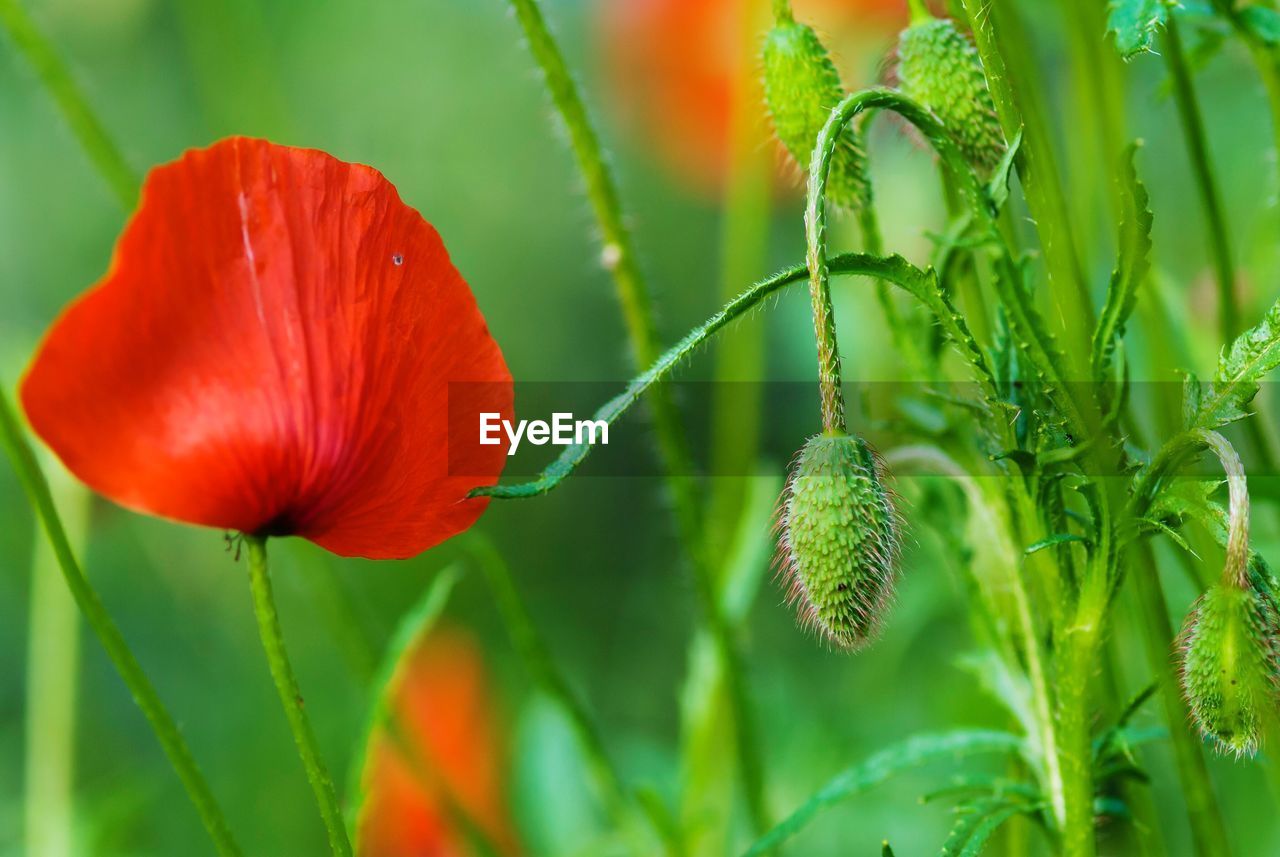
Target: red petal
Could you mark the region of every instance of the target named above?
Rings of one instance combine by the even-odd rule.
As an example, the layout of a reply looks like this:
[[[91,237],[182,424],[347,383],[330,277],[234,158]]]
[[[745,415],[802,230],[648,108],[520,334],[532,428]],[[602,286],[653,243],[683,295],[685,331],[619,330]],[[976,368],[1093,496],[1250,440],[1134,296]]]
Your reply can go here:
[[[466,283],[452,265],[438,233],[372,168],[344,163],[322,152],[233,137],[151,171],[106,278],[70,306],[49,333],[23,384],[22,399],[32,426],[75,474],[96,490],[130,508],[188,522],[252,533],[302,535],[338,554],[385,558],[412,556],[469,527],[484,510],[485,500],[465,499],[470,488],[495,482],[505,462],[505,445],[479,446],[478,411],[512,412],[511,376]]]

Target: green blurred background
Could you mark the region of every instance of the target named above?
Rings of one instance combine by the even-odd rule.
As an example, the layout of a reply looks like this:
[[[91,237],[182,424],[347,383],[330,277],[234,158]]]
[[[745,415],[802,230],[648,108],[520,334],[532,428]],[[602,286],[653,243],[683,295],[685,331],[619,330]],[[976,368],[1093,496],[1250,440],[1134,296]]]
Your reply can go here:
[[[437,228],[473,289],[518,381],[616,381],[630,375],[624,335],[578,179],[516,25],[502,0],[28,0],[27,7],[58,46],[130,161],[141,169],[233,133],[262,136],[377,166]],[[694,621],[693,588],[656,478],[576,478],[546,498],[493,506],[478,526],[500,546],[550,645],[593,712],[628,779],[652,785],[674,804],[679,792],[680,696]],[[83,554],[88,571],[177,718],[250,855],[323,854],[323,833],[259,649],[245,578],[219,533],[142,518],[96,501]],[[1004,726],[1005,716],[957,661],[973,647],[956,562],[926,526],[913,527],[898,602],[882,642],[858,656],[837,655],[798,629],[767,576],[743,633],[775,815],[793,808],[839,769],[910,733],[959,725]],[[635,119],[634,87],[618,86],[603,18],[636,0],[549,0],[545,7],[583,83],[617,167],[667,342],[706,317],[721,303],[725,265],[748,281],[803,257],[800,203],[794,191],[776,193],[765,239],[725,250],[722,193],[670,165],[671,127]],[[64,304],[103,274],[124,216],[20,56],[0,37],[0,378],[11,390],[41,334]],[[405,610],[458,551],[447,546],[405,563],[346,562],[295,543],[275,549],[282,617],[315,728],[341,782],[366,708],[367,671]],[[80,653],[74,773],[76,855],[212,854],[186,798],[141,716],[94,639],[59,638]],[[477,575],[465,573],[447,611],[482,640],[502,707],[513,804],[531,854],[586,853],[601,824],[564,722],[532,689]],[[1161,63],[1143,60],[1125,68],[1128,134],[1147,140],[1140,167],[1154,200],[1158,267],[1185,364],[1139,366],[1148,380],[1175,381],[1174,368],[1210,369],[1217,347],[1202,225]],[[1266,105],[1244,50],[1230,46],[1205,66],[1199,81],[1234,234],[1248,318],[1275,298],[1278,216]],[[21,855],[34,521],[9,467],[0,467],[0,855]],[[793,844],[792,855],[874,854],[887,837],[901,855],[934,853],[951,823],[946,808],[916,801],[951,772],[945,765],[907,774],[824,815]],[[1054,2],[1029,0],[1075,213],[1100,236],[1087,261],[1100,290],[1109,270],[1108,218],[1090,135],[1096,121]],[[887,121],[872,140],[876,182],[889,248],[921,261],[944,218],[929,157]],[[1258,763],[1210,762],[1241,854],[1280,854],[1280,816],[1264,775]],[[764,337],[763,378],[808,381],[815,366],[808,306],[797,291],[730,336]],[[837,287],[847,376],[860,380],[901,379],[870,288]],[[1168,853],[1191,853],[1171,761],[1161,744],[1144,756]],[[836,47],[849,86],[875,81],[893,26],[852,27]],[[817,428],[815,408],[770,411],[769,431],[797,447]],[[1175,564],[1165,563],[1177,621],[1191,594]],[[1149,682],[1152,670],[1135,647],[1124,677],[1130,691]],[[711,378],[711,355],[701,356],[681,377]],[[772,164],[761,116],[753,151]],[[1275,542],[1271,520],[1257,525],[1264,555]],[[346,610],[357,616],[361,635],[339,631]],[[855,247],[851,225],[843,224],[838,242]],[[785,457],[762,467],[781,475]]]

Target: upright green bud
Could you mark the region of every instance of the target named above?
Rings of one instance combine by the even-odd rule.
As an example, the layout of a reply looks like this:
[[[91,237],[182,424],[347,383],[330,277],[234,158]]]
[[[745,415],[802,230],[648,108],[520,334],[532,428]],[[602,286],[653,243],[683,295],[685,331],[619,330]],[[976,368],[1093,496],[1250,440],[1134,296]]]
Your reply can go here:
[[[950,20],[933,18],[926,13],[913,16],[913,24],[900,34],[897,50],[897,78],[902,92],[928,109],[938,117],[966,159],[980,172],[989,173],[998,165],[1005,150],[1004,137],[977,51],[966,36]]]
[[[779,568],[789,584],[789,602],[798,605],[801,623],[815,628],[836,645],[852,651],[874,639],[891,600],[899,557],[899,523],[890,492],[884,487],[882,463],[865,441],[855,436],[818,436],[809,440],[800,452],[781,505]]]
[[[1182,683],[1193,719],[1203,734],[1213,739],[1221,750],[1240,756],[1253,754],[1258,745],[1264,717],[1275,708],[1277,696],[1277,618],[1269,603],[1251,586],[1245,588],[1221,583],[1209,589],[1193,607],[1180,638]]]
[[[838,71],[814,29],[791,20],[780,20],[766,37],[763,53],[765,96],[776,134],[803,171],[808,171],[817,139],[832,111],[844,98],[845,93]],[[831,163],[828,179],[828,199],[835,204],[853,208],[859,205],[867,192],[865,173],[865,154],[852,127],[846,127],[839,138]]]

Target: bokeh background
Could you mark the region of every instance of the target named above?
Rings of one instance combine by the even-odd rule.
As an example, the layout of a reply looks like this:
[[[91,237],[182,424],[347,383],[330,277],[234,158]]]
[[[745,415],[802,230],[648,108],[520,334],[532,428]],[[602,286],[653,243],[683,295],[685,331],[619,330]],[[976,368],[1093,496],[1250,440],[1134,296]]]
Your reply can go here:
[[[630,373],[625,337],[573,163],[504,0],[26,0],[25,5],[56,43],[130,161],[141,169],[233,133],[261,136],[377,166],[437,228],[473,289],[518,382],[620,384]],[[544,4],[611,149],[667,342],[710,315],[726,295],[802,256],[803,230],[794,177],[771,144],[753,83],[754,27],[741,19],[746,0],[550,0]],[[478,526],[500,548],[553,652],[590,708],[627,778],[680,803],[681,702],[695,617],[693,588],[659,479],[584,475],[543,499],[493,506]],[[250,855],[324,854],[323,833],[259,649],[244,572],[218,533],[143,518],[61,488],[59,496],[88,515],[81,549],[87,569],[177,718]],[[747,554],[764,582],[743,626],[747,667],[757,705],[774,814],[792,809],[840,769],[917,730],[1006,725],[1006,716],[960,661],[973,646],[955,557],[925,526],[913,527],[898,601],[882,642],[855,657],[833,653],[797,627],[766,571],[767,549]],[[529,854],[588,854],[602,824],[565,722],[532,688],[477,573],[448,545],[407,563],[343,561],[291,542],[274,550],[283,621],[322,747],[342,782],[366,711],[369,675],[398,620],[446,565],[462,570],[445,617],[477,638],[490,671],[513,811]],[[39,338],[64,304],[103,274],[124,216],[21,57],[0,37],[0,378],[12,390]],[[72,623],[42,650],[75,690],[74,855],[212,854],[195,816],[140,714],[97,644]],[[1140,170],[1153,196],[1162,313],[1144,313],[1134,341],[1176,341],[1175,359],[1137,366],[1149,381],[1174,381],[1177,367],[1209,372],[1218,346],[1201,219],[1161,62],[1141,60],[1122,69],[1126,134],[1146,139]],[[1199,81],[1251,319],[1275,297],[1280,228],[1268,112],[1246,52],[1231,45],[1205,63]],[[27,759],[33,575],[53,573],[37,555],[34,522],[10,468],[0,466],[0,855],[23,855],[24,772]],[[1110,268],[1109,220],[1095,133],[1100,117],[1061,3],[1027,0],[1073,210],[1095,241],[1087,261],[1100,291]],[[935,852],[952,822],[945,806],[917,802],[954,769],[941,765],[906,774],[823,815],[794,842],[793,855],[873,854],[888,837],[901,856]],[[733,360],[706,351],[681,376],[687,380],[810,381],[815,361],[807,302],[795,291],[724,338]],[[944,220],[930,157],[890,122],[873,134],[874,175],[889,248],[922,262]],[[850,89],[878,81],[904,11],[891,1],[796,0],[797,13],[822,24]],[[1280,854],[1280,823],[1262,762],[1212,760],[1213,773],[1241,854]],[[904,380],[870,290],[853,283],[836,288],[847,376],[858,381]],[[1168,750],[1159,744],[1143,755],[1160,834],[1172,855],[1190,851]],[[817,427],[815,407],[766,408],[768,433],[793,450]],[[684,400],[704,467],[714,454],[705,404]],[[1153,670],[1135,645],[1122,675],[1131,691],[1149,682]],[[787,458],[770,449],[750,483],[776,487]],[[1176,621],[1192,595],[1175,563],[1165,563]],[[1273,555],[1274,523],[1257,524],[1263,554]],[[856,247],[851,223],[840,225],[838,243]],[[747,842],[740,818],[729,838],[739,849]],[[643,435],[643,418],[629,418],[621,430]]]

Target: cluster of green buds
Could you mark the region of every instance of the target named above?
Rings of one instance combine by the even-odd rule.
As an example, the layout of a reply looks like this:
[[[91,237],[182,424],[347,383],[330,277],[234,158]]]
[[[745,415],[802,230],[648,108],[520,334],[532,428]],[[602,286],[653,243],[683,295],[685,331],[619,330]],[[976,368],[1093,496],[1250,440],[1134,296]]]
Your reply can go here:
[[[934,18],[920,0],[912,0],[912,24],[900,34],[897,49],[896,75],[900,91],[929,110],[940,120],[955,144],[973,167],[983,174],[990,173],[999,163],[1006,149],[1004,137],[978,53],[969,39],[951,20]]]
[[[1178,643],[1183,688],[1193,720],[1202,733],[1224,751],[1239,756],[1253,755],[1259,745],[1265,720],[1274,715],[1278,699],[1280,620],[1271,597],[1250,581],[1226,580],[1208,589],[1191,609]]]
[[[778,567],[789,588],[789,601],[798,608],[801,623],[814,629],[840,649],[859,649],[874,639],[892,600],[900,550],[900,525],[891,492],[885,486],[883,464],[871,447],[859,436],[822,434],[811,438],[800,451],[780,506]]]
[[[808,170],[817,138],[834,108],[842,101],[846,93],[838,71],[823,43],[812,28],[796,21],[788,14],[780,14],[773,29],[766,36],[763,52],[764,86],[767,106],[776,135],[801,169]],[[854,209],[862,203],[867,192],[865,153],[854,129],[849,127],[841,134],[832,160],[828,184],[828,198],[835,204]]]

